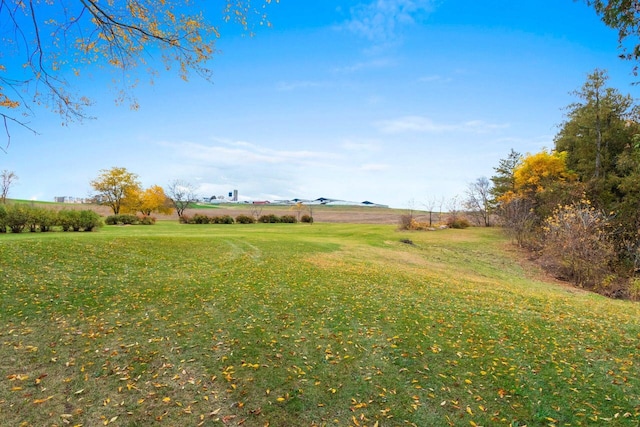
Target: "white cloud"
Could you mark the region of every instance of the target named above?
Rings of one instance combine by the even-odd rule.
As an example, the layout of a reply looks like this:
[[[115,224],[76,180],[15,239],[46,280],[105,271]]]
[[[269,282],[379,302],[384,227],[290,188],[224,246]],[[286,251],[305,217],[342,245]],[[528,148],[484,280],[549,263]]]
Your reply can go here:
[[[417,132],[440,132],[448,130],[452,130],[452,127],[447,125],[440,125],[435,123],[429,118],[418,116],[407,116],[396,119],[383,121],[378,123],[378,126],[380,130],[386,133]]]
[[[431,75],[427,76],[419,77],[418,82],[423,83],[447,83],[452,81],[452,78],[439,75]]]
[[[472,120],[462,124],[462,127],[466,130],[476,133],[484,133],[491,132],[496,130],[508,128],[510,126],[507,124],[498,124],[488,123],[481,120]]]
[[[391,169],[391,166],[387,164],[365,164],[360,167],[361,172],[362,171],[371,172],[378,172],[385,171]]]
[[[432,0],[375,0],[368,3],[362,3],[350,9],[351,19],[347,20],[341,27],[345,29],[376,43],[385,42],[396,39],[400,28],[407,25],[413,24],[432,9]]]
[[[506,154],[508,149],[515,147],[518,147],[517,151],[521,152],[521,154],[532,153],[537,152],[547,147],[554,147],[554,135],[539,135],[529,138],[520,138],[512,137],[502,138],[495,140],[496,147],[500,147]]]
[[[391,67],[395,65],[395,62],[388,58],[380,58],[372,60],[354,63],[355,64],[335,68],[334,72],[343,73],[352,73],[363,70],[370,69],[374,69]]]
[[[377,152],[381,150],[381,143],[376,140],[345,140],[342,145],[342,148],[349,151],[366,152]]]
[[[497,124],[487,123],[481,120],[475,120],[459,123],[449,124],[437,123],[427,117],[419,116],[406,116],[395,119],[378,122],[377,125],[380,131],[387,133],[419,132],[424,133],[459,132],[486,133],[502,129],[507,128],[509,124]]]
[[[335,153],[307,150],[280,150],[268,148],[244,141],[230,141],[222,139],[215,139],[212,145],[186,141],[177,143],[164,143],[164,145],[174,148],[176,156],[186,157],[204,164],[209,164],[214,166],[229,165],[264,164],[262,165],[285,164],[324,164],[329,161],[334,160],[339,156]]]
[[[295,81],[291,82],[279,82],[277,86],[277,90],[282,91],[291,91],[299,89],[314,88],[326,86],[327,84],[323,82],[309,81]]]

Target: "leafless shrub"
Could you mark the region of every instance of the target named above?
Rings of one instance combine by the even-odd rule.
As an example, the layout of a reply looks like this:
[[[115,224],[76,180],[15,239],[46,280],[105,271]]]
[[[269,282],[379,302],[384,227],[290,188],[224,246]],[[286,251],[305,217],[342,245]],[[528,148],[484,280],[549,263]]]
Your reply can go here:
[[[608,276],[612,275],[611,261],[615,259],[615,250],[613,245],[609,240],[605,227],[608,218],[601,212],[592,207],[588,201],[583,201],[557,208],[544,224],[544,242],[541,254],[541,260],[545,266],[564,278],[571,281],[577,285],[604,293],[609,293],[616,286]]]

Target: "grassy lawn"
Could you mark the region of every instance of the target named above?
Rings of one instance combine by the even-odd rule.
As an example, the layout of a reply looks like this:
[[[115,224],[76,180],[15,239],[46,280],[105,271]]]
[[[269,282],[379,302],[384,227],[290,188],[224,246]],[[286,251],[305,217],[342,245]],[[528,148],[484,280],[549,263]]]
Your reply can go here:
[[[175,222],[161,222],[154,226],[106,227],[94,233],[31,233],[0,235],[0,424],[14,426],[99,425],[388,426],[405,425],[428,426],[520,426],[637,425],[640,421],[640,304],[618,301],[533,280],[508,251],[498,229],[473,229],[401,234],[392,226],[329,224],[180,225]],[[400,242],[411,238],[413,245]]]

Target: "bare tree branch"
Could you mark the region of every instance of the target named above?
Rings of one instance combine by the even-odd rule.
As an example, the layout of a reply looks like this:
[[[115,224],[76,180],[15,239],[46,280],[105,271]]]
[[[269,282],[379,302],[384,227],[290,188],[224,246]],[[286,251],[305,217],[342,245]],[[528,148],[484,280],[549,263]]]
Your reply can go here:
[[[115,102],[129,101],[132,108],[137,108],[137,102],[131,92],[138,82],[137,73],[147,75],[151,81],[156,72],[155,68],[162,66],[168,70],[175,67],[182,79],[187,80],[191,72],[209,80],[212,74],[207,64],[216,51],[215,44],[220,35],[218,28],[207,21],[202,8],[211,7],[208,3],[196,6],[187,0],[129,0],[121,2],[100,2],[96,0],[52,1],[27,0],[0,0],[0,27],[3,39],[3,54],[0,66],[0,110],[7,133],[12,122],[30,129],[22,117],[33,116],[32,105],[40,105],[53,111],[69,122],[89,118],[85,111],[92,103],[89,98],[70,92],[69,75],[79,75],[81,70],[91,65],[103,65],[122,74],[115,80],[121,88]],[[247,31],[255,18],[261,23],[268,23],[264,14],[251,0],[224,0],[222,16],[224,22],[234,20]],[[160,64],[155,63],[154,55],[158,51]],[[272,0],[261,0],[263,7]],[[3,151],[9,147],[9,137]]]

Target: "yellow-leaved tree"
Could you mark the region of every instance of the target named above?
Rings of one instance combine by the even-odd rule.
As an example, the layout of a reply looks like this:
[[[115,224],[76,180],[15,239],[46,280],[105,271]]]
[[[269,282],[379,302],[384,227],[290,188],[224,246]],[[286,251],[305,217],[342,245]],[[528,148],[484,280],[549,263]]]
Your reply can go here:
[[[573,198],[576,192],[580,192],[576,174],[567,169],[566,162],[566,153],[562,152],[544,150],[538,153],[527,154],[516,165],[513,170],[513,188],[505,192],[497,199],[500,206],[499,212],[505,227],[512,232],[514,237],[519,244],[527,246],[536,246],[540,228],[543,222],[555,209],[559,205],[563,205]]]
[[[137,202],[136,210],[143,214],[148,216],[155,212],[155,213],[166,214],[170,214],[173,210],[171,200],[166,195],[163,188],[158,185],[154,185],[146,189],[140,191],[136,194],[135,198]]]
[[[136,211],[135,207],[137,203],[136,199],[136,195],[140,193],[140,183],[136,174],[129,172],[125,167],[114,167],[107,170],[101,170],[99,176],[90,183],[95,192],[95,198],[97,203],[108,206],[112,209],[114,215],[131,210]]]
[[[542,193],[546,190],[563,183],[575,181],[577,175],[567,170],[566,162],[567,152],[550,151],[544,150],[538,153],[525,155],[520,164],[514,171],[514,183],[516,195],[529,197]]]

